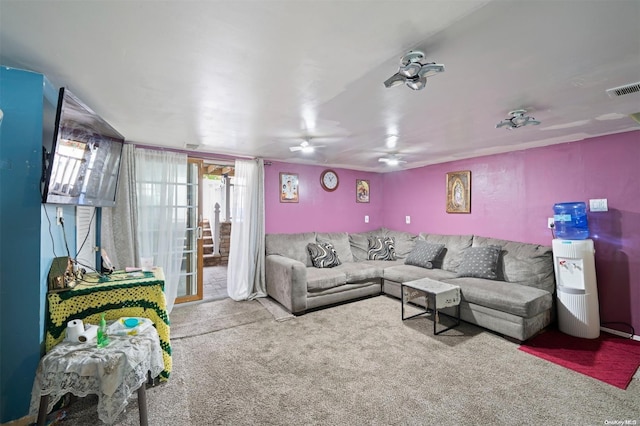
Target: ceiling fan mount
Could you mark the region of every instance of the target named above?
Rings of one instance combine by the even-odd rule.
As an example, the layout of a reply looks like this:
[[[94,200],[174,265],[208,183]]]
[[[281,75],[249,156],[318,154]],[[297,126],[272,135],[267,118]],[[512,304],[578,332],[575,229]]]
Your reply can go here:
[[[417,51],[411,51],[404,55],[400,60],[400,66],[398,72],[385,81],[384,85],[388,88],[404,84],[413,90],[422,90],[426,84],[427,78],[438,73],[444,72],[444,65],[433,62],[426,62],[424,52],[415,50]]]
[[[401,159],[401,157],[397,154],[391,154],[384,157],[379,158],[378,161],[382,163],[384,163],[389,166],[397,166],[401,164],[407,163],[407,161]]]
[[[290,146],[289,148],[291,152],[301,152],[304,154],[309,154],[314,152],[316,148],[322,148],[325,146],[323,145],[315,145],[311,144],[311,138],[306,138],[298,145],[294,146]]]
[[[539,125],[541,122],[534,119],[536,118],[526,115],[526,109],[517,109],[519,110],[510,111],[509,114],[511,117],[503,120],[497,124],[496,123],[496,128],[505,127],[509,130],[522,127],[529,125]]]

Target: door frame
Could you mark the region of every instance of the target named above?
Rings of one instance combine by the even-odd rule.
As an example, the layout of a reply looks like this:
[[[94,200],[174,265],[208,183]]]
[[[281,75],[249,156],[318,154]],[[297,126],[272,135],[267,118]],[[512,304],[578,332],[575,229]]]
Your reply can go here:
[[[197,290],[195,294],[176,297],[175,303],[177,304],[202,300],[204,295],[203,286],[203,237],[202,233],[203,217],[202,192],[203,160],[198,158],[188,157],[188,162],[187,167],[196,166],[197,172],[197,178],[194,183],[189,179],[187,190],[190,190],[190,186],[195,184],[196,188],[195,198],[197,203],[196,208],[196,227],[194,232],[196,232],[196,269],[195,273]],[[186,271],[187,275],[191,273],[188,266]]]

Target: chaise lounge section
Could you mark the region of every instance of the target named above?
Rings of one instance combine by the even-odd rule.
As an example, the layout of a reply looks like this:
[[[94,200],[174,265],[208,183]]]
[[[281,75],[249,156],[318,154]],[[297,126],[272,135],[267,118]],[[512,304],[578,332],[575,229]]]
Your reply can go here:
[[[382,228],[375,231],[360,233],[325,233],[267,234],[266,239],[266,277],[267,293],[294,314],[301,315],[308,311],[344,302],[382,294],[400,298],[400,283],[423,278],[429,278],[459,286],[461,290],[461,319],[520,341],[527,340],[547,326],[555,319],[555,283],[551,247],[469,235],[414,234]],[[339,263],[330,267],[316,267],[308,249],[309,244],[316,247],[333,249]],[[393,248],[397,260],[380,260],[372,246],[384,241]]]

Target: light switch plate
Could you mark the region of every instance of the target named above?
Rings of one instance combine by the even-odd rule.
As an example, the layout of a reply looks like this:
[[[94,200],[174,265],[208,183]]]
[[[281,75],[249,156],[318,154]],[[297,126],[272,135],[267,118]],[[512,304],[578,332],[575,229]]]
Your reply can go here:
[[[589,202],[589,208],[591,212],[603,212],[608,211],[607,199],[590,199]]]
[[[365,215],[364,220],[365,223],[369,223],[369,216],[367,215]]]
[[[410,224],[411,219],[410,216],[406,216],[405,219],[406,224]]]
[[[555,218],[551,217],[549,218],[548,219],[548,227],[549,229],[553,229],[555,225],[554,223],[554,219]]]

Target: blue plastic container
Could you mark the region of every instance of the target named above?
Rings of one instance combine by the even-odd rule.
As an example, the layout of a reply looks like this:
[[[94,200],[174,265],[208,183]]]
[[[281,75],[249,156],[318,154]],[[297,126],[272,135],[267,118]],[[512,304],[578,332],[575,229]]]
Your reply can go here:
[[[556,238],[567,240],[583,240],[589,238],[589,233],[587,215],[586,203],[582,202],[568,202],[564,203],[558,203],[554,204],[554,225]]]

